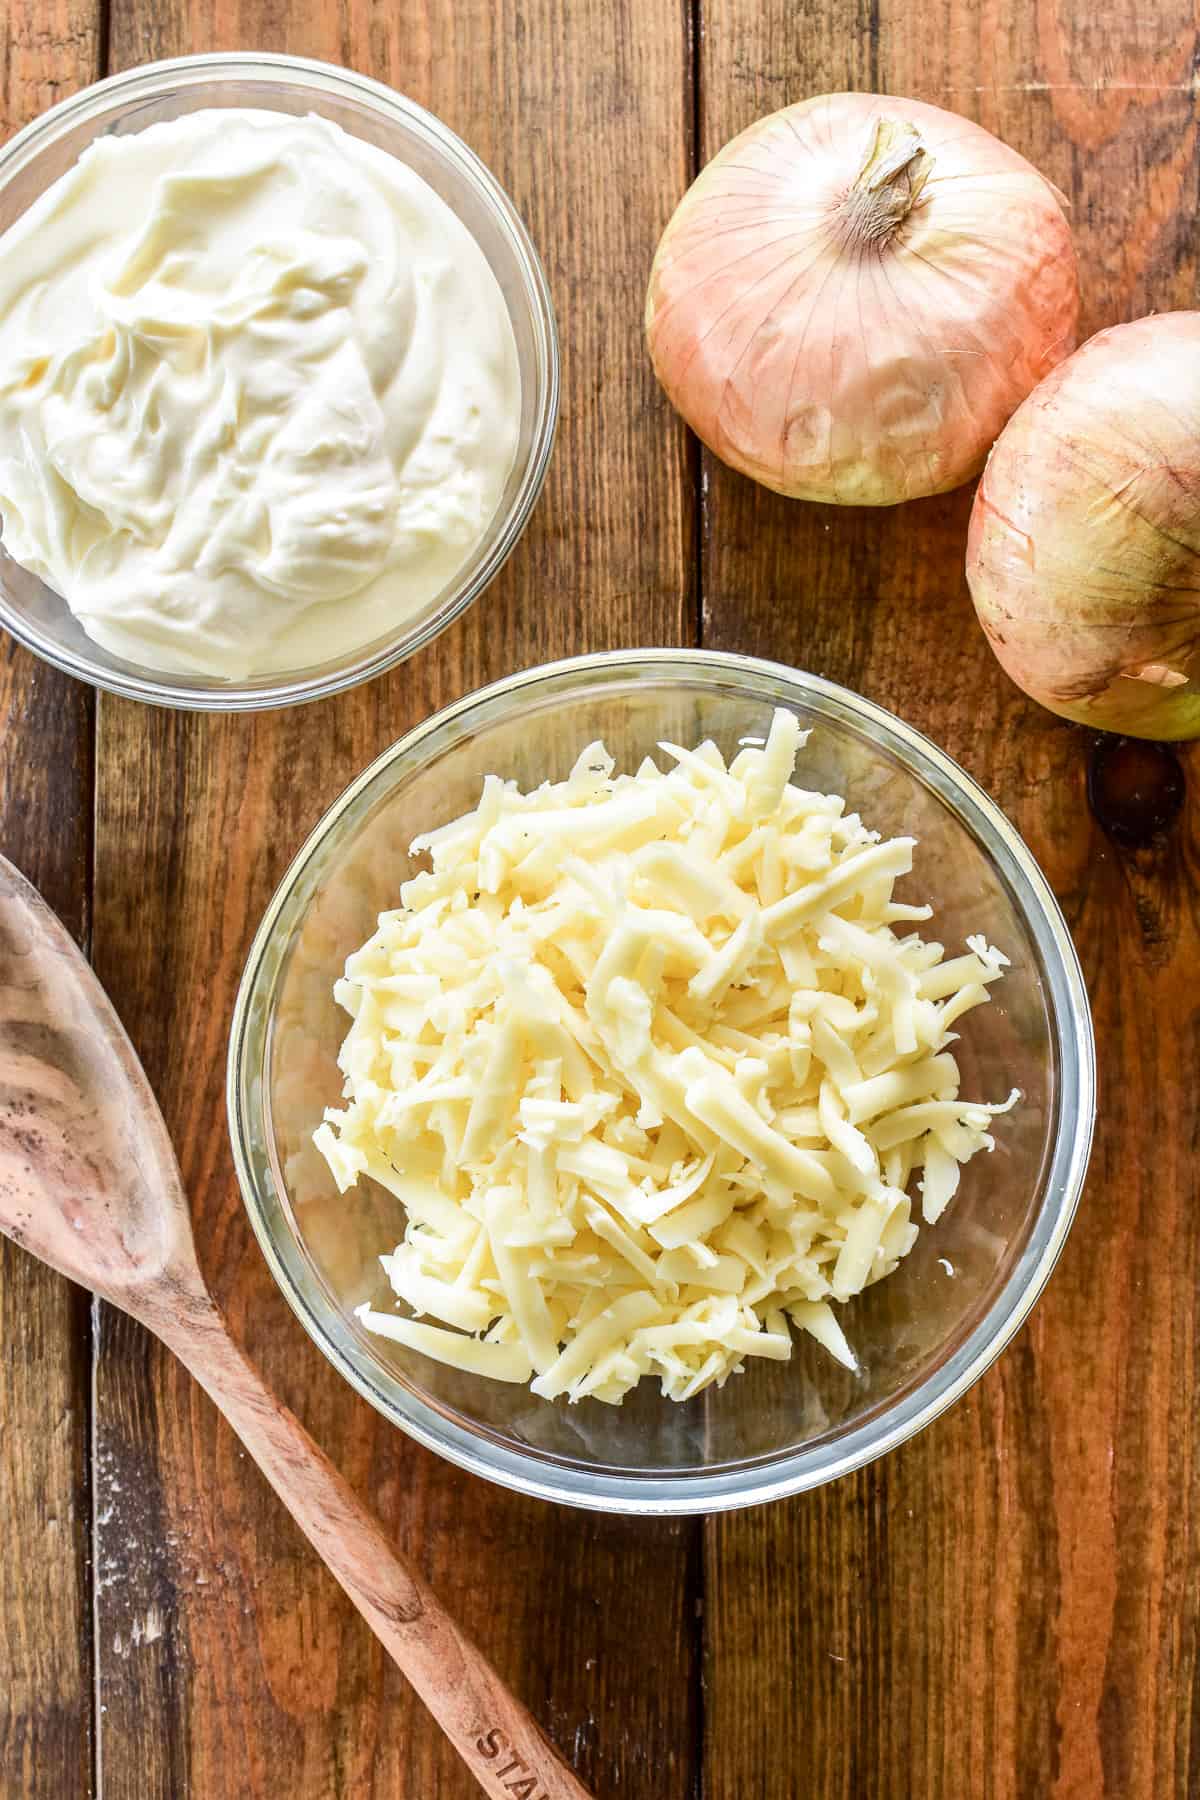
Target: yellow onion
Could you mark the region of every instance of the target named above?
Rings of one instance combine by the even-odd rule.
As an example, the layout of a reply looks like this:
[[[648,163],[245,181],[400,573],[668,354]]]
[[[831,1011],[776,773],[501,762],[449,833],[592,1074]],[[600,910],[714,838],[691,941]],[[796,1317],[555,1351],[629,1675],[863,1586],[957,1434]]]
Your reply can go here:
[[[992,442],[1017,405],[1074,344],[1078,307],[1077,267],[1060,195],[1030,163],[975,123],[917,100],[836,93],[793,105],[756,123],[723,148],[689,189],[663,235],[650,276],[646,320],[650,355],[665,392],[698,436],[724,461],[780,493],[818,501],[885,505],[954,488],[977,473]]]
[[[1200,736],[1200,311],[1156,315],[1102,331],[1054,371],[1017,411],[992,451],[974,503],[968,540],[967,579],[980,620],[1003,667],[1026,693],[1061,716],[1129,736],[1164,739]]]

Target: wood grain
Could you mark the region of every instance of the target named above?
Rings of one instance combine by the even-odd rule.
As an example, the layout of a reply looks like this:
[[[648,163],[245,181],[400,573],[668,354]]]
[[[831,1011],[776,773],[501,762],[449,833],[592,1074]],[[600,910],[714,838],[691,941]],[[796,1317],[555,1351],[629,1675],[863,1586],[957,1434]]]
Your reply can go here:
[[[886,513],[830,512],[777,500],[706,460],[704,518],[694,518],[691,452],[654,388],[640,345],[641,288],[655,240],[689,174],[694,43],[702,155],[766,109],[844,86],[916,94],[972,115],[1032,157],[1071,197],[1083,272],[1085,329],[1197,299],[1195,17],[1183,0],[1007,7],[997,0],[700,1],[646,5],[568,6],[559,1],[113,0],[111,66],[202,48],[283,48],[365,68],[432,106],[485,156],[518,200],[545,254],[562,326],[567,379],[561,437],[547,491],[525,542],[481,607],[408,666],[362,692],[278,718],[203,721],[101,702],[97,765],[95,957],[163,1098],[195,1205],[202,1260],[243,1342],[601,1796],[746,1800],[1183,1800],[1200,1790],[1196,1524],[1200,1474],[1194,1402],[1200,1323],[1200,1208],[1196,1207],[1198,852],[1195,800],[1149,848],[1125,850],[1103,834],[1086,807],[1089,736],[1032,709],[998,672],[974,624],[960,576],[969,493]],[[229,1009],[248,937],[289,854],[344,781],[413,720],[483,680],[556,653],[689,638],[698,576],[706,643],[788,659],[861,689],[927,729],[989,787],[1026,835],[1061,896],[1088,971],[1101,1053],[1102,1117],[1090,1187],[1064,1260],[1031,1324],[972,1395],[916,1442],[832,1490],[705,1527],[704,1773],[697,1754],[696,1529],[557,1513],[460,1476],[376,1421],[305,1342],[251,1246],[229,1166],[220,1089]],[[96,1364],[97,1604],[106,1800],[224,1800],[228,1794],[457,1800],[475,1790],[192,1384],[137,1327],[104,1313]],[[85,1493],[86,1314],[66,1287],[0,1245],[0,1792],[57,1800],[90,1792]],[[90,700],[9,647],[0,665],[2,845],[86,936]],[[93,75],[98,14],[83,0],[8,0],[0,15],[6,129]],[[657,1621],[653,1671],[630,1665],[647,1618]]]
[[[1200,1214],[1196,1205],[1198,833],[1195,799],[1151,848],[1121,851],[1088,813],[1085,779],[1092,737],[1035,709],[1002,676],[975,625],[961,574],[969,491],[879,514],[801,506],[764,493],[707,459],[702,574],[705,644],[775,656],[837,679],[896,709],[958,756],[1007,809],[1050,875],[1077,939],[1093,999],[1101,1064],[1101,1120],[1091,1178],[1064,1260],[1030,1326],[965,1402],[885,1463],[794,1503],[710,1522],[707,1533],[705,1793],[709,1800],[793,1800],[799,1792],[847,1800],[1181,1800],[1200,1791],[1195,1517],[1200,1491],[1200,1437],[1195,1420]],[[776,0],[702,0],[700,100],[703,158],[760,113],[818,92],[854,87],[914,95],[969,113],[1028,155],[1071,197],[1084,287],[1084,332],[1154,309],[1196,305],[1194,21],[1190,5],[1002,7],[997,0],[941,0],[933,8],[834,0],[813,12]]]
[[[80,1800],[91,1792],[91,1617],[88,1571],[90,1529],[88,1464],[89,1326],[86,1299],[7,1241],[0,1240],[0,1570],[0,1789],[28,1800]],[[89,834],[93,708],[87,691],[49,669],[6,638],[0,644],[0,846],[43,888],[79,940],[86,940],[89,918]],[[97,72],[99,0],[11,0],[0,12],[0,132],[5,137]]]
[[[567,8],[552,0],[377,8],[318,0],[294,7],[116,0],[112,14],[112,66],[186,50],[250,45],[315,54],[371,72],[432,107],[489,161],[522,208],[546,260],[565,343],[565,393],[559,444],[545,495],[524,543],[482,604],[429,651],[369,689],[287,715],[204,721],[102,702],[97,749],[96,960],[165,1106],[195,1210],[201,1259],[240,1339],[592,1786],[643,1800],[690,1792],[695,1776],[694,1527],[581,1517],[526,1502],[460,1475],[410,1444],[355,1399],[302,1336],[251,1243],[229,1164],[222,1096],[224,1045],[236,979],[257,918],[301,837],[349,777],[413,721],[479,682],[558,653],[691,636],[693,493],[683,436],[669,421],[641,352],[638,292],[655,240],[687,175],[690,90],[685,20],[674,7]],[[101,1325],[95,1401],[101,1512],[99,1630],[105,1800],[225,1800],[225,1795],[463,1800],[475,1789],[339,1593],[319,1570],[206,1403],[136,1328],[107,1313]],[[635,1681],[627,1652],[656,1619],[662,1679]]]

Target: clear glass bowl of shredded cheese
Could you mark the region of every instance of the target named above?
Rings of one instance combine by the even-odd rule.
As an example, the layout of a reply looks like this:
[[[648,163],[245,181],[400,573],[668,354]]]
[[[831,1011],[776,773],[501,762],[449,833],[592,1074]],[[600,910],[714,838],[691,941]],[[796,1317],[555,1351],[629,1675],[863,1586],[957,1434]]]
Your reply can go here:
[[[129,69],[86,88],[41,115],[0,149],[0,229],[45,245],[46,280],[28,274],[25,244],[0,307],[12,331],[0,387],[20,419],[29,382],[48,388],[33,436],[0,474],[15,496],[0,553],[0,625],[46,661],[103,689],[163,706],[239,712],[309,701],[375,677],[429,642],[482,594],[523,534],[546,476],[559,414],[560,358],[550,287],[524,222],[497,180],[455,132],[406,97],[357,72],[287,55],[216,53]],[[74,234],[56,262],[51,230],[66,177],[79,181]],[[124,338],[99,329],[110,311],[139,352],[156,345],[153,373],[124,385]],[[72,276],[97,296],[98,325],[78,319],[69,288],[55,298],[54,281]],[[196,133],[204,180],[184,166],[179,134]],[[485,302],[489,338],[478,352],[470,302]],[[156,175],[159,152],[180,162],[167,178]],[[96,387],[93,361],[121,399]],[[83,265],[80,238],[104,277]]]
[[[458,1463],[526,1492],[599,1509],[692,1512],[748,1504],[812,1486],[871,1460],[929,1422],[982,1372],[1026,1316],[1063,1244],[1086,1168],[1094,1103],[1093,1047],[1085,993],[1069,936],[1045,880],[1010,825],[956,765],[895,718],[832,684],[766,663],[701,651],[648,651],[587,657],[515,676],[446,710],[394,746],[336,803],[291,867],[248,958],[232,1034],[228,1096],[237,1170],[256,1232],[287,1298],[334,1365],[393,1421]]]

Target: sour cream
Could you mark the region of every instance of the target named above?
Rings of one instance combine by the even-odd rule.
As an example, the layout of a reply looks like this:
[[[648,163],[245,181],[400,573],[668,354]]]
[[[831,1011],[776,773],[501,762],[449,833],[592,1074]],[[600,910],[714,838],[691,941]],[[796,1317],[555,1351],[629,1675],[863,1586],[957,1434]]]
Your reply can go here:
[[[475,240],[433,188],[397,159],[323,119],[252,110],[205,110],[131,135],[102,137],[0,239],[0,508],[5,549],[62,595],[89,636],[111,653],[157,671],[236,679],[322,664],[393,632],[442,592],[480,543],[497,509],[517,448],[521,386],[513,330],[500,288]]]

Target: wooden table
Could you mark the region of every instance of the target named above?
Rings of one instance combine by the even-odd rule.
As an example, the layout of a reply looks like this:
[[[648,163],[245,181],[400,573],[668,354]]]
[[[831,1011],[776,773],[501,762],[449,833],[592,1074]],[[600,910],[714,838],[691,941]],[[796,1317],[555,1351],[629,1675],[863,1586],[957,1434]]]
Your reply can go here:
[[[316,707],[252,718],[189,718],[92,695],[5,643],[0,650],[0,845],[38,884],[89,948],[162,1098],[193,1200],[202,1258],[240,1338],[516,1686],[602,1800],[1183,1800],[1200,1792],[1198,1633],[1200,1217],[1197,1201],[1197,808],[1145,848],[1121,849],[1090,816],[1085,783],[1093,739],[1027,704],[991,661],[960,574],[970,491],[888,512],[821,510],[769,496],[699,455],[656,391],[639,334],[644,283],[656,238],[697,165],[754,116],[812,92],[849,87],[914,94],[975,116],[1037,162],[1072,198],[1084,283],[1084,329],[1197,301],[1196,25],[1186,1],[984,0],[263,0],[4,0],[0,15],[5,130],[107,71],[192,50],[254,47],[305,53],[371,72],[433,108],[489,161],[528,219],[548,267],[563,332],[565,391],[559,449],[531,530],[483,605],[390,678]],[[302,837],[349,777],[416,720],[480,683],[552,656],[613,646],[697,642],[793,661],[891,705],[950,749],[1007,808],[1049,873],[1077,937],[1095,1004],[1103,1109],[1091,1180],[1070,1245],[1035,1319],[966,1401],[884,1463],[791,1503],[708,1521],[640,1522],[555,1511],[470,1479],[417,1448],[349,1393],[294,1322],[251,1239],[231,1171],[222,1100],[226,1029],[244,951],[273,886]],[[27,1800],[460,1799],[473,1786],[193,1384],[139,1329],[88,1301],[0,1241],[0,1792]]]

